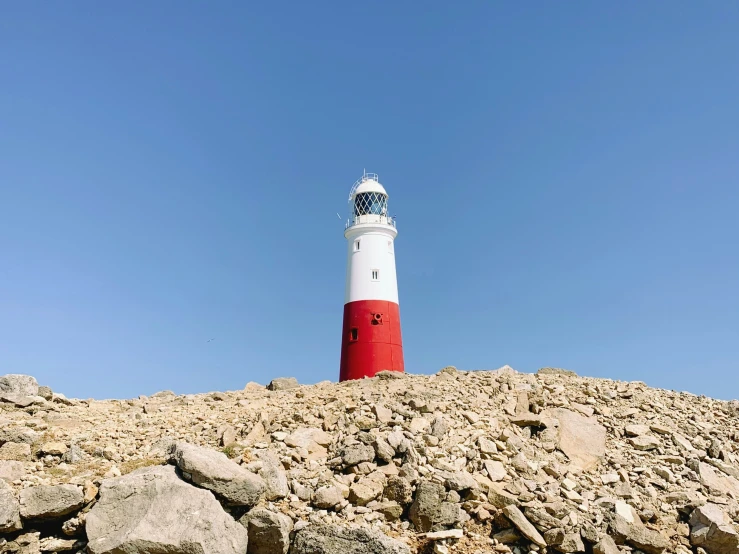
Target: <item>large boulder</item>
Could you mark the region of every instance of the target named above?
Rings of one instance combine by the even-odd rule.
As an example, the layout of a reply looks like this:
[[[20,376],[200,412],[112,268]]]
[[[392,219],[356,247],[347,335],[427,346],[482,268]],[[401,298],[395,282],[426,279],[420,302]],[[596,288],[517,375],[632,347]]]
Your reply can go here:
[[[22,527],[20,516],[20,508],[19,503],[10,487],[6,485],[0,480],[0,533],[9,533],[20,530]]]
[[[410,554],[410,548],[404,543],[390,538],[378,531],[367,528],[352,528],[336,525],[309,525],[296,533],[290,554]]]
[[[84,504],[84,495],[82,489],[76,485],[67,484],[63,485],[27,487],[20,492],[21,516],[25,519],[51,519],[63,517],[80,509]]]
[[[174,554],[187,553],[210,554],[243,554],[247,551],[248,531],[225,512],[212,493],[192,486],[179,478],[173,466],[158,466],[138,469],[122,477],[104,480],[100,488],[100,498],[86,517],[86,529],[89,542],[88,547],[91,554]]]
[[[39,386],[35,378],[29,375],[15,374],[8,374],[0,377],[0,396],[37,396],[39,391]]]
[[[690,539],[693,546],[704,548],[710,554],[739,554],[739,533],[728,517],[718,505],[709,503],[694,510],[690,518]]]
[[[254,508],[239,521],[248,530],[248,554],[287,554],[290,544],[290,534],[293,528],[292,519],[284,514],[273,512],[265,508]]]
[[[563,452],[570,460],[572,464],[584,470],[593,469],[605,455],[606,439],[606,429],[598,423],[596,417],[586,417],[575,412],[562,408],[547,410],[543,413],[544,417],[554,419],[559,423],[557,444],[557,448]]]
[[[266,491],[266,485],[263,479],[232,461],[224,454],[211,449],[182,442],[178,442],[173,447],[172,458],[180,470],[195,484],[203,488],[210,490],[230,504],[240,506],[254,506]]]

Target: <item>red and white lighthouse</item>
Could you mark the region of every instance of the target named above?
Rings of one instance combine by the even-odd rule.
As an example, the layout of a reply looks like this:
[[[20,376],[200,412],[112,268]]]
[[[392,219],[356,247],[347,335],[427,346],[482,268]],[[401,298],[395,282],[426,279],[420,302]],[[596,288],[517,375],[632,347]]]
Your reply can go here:
[[[377,372],[385,370],[402,372],[404,367],[395,260],[394,243],[397,232],[394,219],[388,215],[388,195],[375,174],[365,173],[352,187],[349,198],[351,213],[344,234],[348,243],[348,252],[340,370],[340,381],[374,376]]]

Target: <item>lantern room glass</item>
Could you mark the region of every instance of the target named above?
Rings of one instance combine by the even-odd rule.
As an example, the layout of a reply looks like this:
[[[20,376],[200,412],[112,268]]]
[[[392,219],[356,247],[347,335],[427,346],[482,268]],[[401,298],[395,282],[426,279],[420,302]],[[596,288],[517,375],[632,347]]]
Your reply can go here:
[[[354,201],[354,216],[370,215],[377,215],[386,216],[387,214],[388,199],[387,195],[377,192],[365,192],[356,195]]]

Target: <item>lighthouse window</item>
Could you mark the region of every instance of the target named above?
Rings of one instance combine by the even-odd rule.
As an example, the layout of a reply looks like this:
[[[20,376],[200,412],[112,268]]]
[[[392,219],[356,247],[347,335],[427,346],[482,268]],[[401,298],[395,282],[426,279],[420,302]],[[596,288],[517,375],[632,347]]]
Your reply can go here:
[[[360,250],[360,240],[356,240],[354,243],[354,251],[357,252]]]
[[[372,280],[375,281],[379,280],[379,270],[374,269],[373,271],[372,269]]]
[[[354,200],[354,215],[357,216],[373,214],[371,215],[387,215],[387,195],[377,192],[358,193]]]
[[[351,328],[350,333],[350,340],[353,341],[357,341],[358,339],[358,328]]]

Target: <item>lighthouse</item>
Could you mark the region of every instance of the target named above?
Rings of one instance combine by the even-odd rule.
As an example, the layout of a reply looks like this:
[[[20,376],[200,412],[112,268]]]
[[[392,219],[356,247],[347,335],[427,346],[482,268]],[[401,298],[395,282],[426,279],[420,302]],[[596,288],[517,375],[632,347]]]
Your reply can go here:
[[[340,381],[374,376],[377,372],[385,370],[402,372],[404,367],[395,258],[394,240],[397,235],[395,220],[388,214],[388,195],[375,173],[366,173],[354,183],[349,195],[350,215],[344,234],[347,241],[347,267],[341,350]]]

